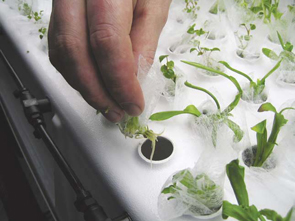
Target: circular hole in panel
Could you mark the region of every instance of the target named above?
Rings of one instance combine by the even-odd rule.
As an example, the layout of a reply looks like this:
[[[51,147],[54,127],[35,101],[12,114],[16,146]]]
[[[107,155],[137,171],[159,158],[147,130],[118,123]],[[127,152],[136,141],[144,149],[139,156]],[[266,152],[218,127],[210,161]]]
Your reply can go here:
[[[168,139],[164,137],[160,136],[157,139],[154,155],[152,161],[153,164],[158,164],[166,162],[172,157],[174,149],[172,142]],[[152,145],[151,141],[147,139],[148,140],[145,140],[143,144],[140,146],[139,147],[138,151],[141,158],[147,162],[151,163],[150,158],[152,151],[151,145]]]

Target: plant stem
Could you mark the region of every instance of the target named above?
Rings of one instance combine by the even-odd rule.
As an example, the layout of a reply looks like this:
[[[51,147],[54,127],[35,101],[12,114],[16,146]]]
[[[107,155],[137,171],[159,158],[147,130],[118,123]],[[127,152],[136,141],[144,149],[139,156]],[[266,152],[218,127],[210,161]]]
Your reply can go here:
[[[284,112],[286,110],[295,110],[295,108],[291,107],[287,107],[283,109],[278,113],[282,114],[282,112]]]
[[[182,62],[198,68],[205,70],[210,71],[214,73],[218,74],[230,80],[236,87],[240,94],[244,93],[243,92],[240,85],[239,84],[235,78],[224,73],[220,71],[203,65],[195,62],[190,62],[182,60],[180,61]]]
[[[234,72],[236,72],[236,73],[241,75],[248,79],[252,84],[253,80],[246,74],[238,70],[231,67],[227,62],[223,61],[219,61],[219,63],[223,64],[225,67]]]
[[[265,84],[264,83],[267,77],[269,77],[274,71],[278,69],[283,59],[282,59],[267,73],[260,81],[261,84]]]
[[[187,87],[188,87],[198,90],[202,91],[208,94],[214,101],[216,105],[218,110],[220,110],[220,105],[217,99],[212,93],[205,89],[204,88],[193,85],[187,81],[184,83]]]

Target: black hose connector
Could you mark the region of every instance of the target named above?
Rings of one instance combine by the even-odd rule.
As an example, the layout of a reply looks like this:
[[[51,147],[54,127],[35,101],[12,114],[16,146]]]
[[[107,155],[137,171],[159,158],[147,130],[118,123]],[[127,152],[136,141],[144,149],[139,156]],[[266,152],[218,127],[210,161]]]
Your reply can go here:
[[[49,99],[43,99],[39,100],[34,97],[27,88],[23,88],[15,91],[14,94],[15,97],[20,99],[25,115],[29,123],[36,129],[38,125],[40,124],[44,126],[45,126],[44,118],[43,117],[43,113],[46,113],[51,111],[51,105]],[[35,137],[39,139],[41,138],[41,136],[37,130],[35,130],[34,133]]]
[[[107,217],[107,216],[103,209],[92,196],[88,190],[77,196],[77,199],[74,204],[75,206],[78,211],[84,213],[84,220],[87,221],[111,221],[111,219]]]

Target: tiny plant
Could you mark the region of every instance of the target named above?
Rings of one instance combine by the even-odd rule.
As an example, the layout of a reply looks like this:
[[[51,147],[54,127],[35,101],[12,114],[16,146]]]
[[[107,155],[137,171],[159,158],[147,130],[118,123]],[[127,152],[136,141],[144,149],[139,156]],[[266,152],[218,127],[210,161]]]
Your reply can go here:
[[[295,109],[291,107],[288,107],[283,109],[279,112],[277,112],[276,108],[270,103],[264,103],[259,107],[258,112],[270,111],[275,113],[274,117],[272,129],[269,138],[267,138],[266,120],[264,120],[253,127],[251,129],[256,132],[257,145],[257,149],[256,154],[254,157],[253,164],[252,166],[257,167],[261,167],[268,158],[277,144],[276,141],[278,136],[281,129],[287,122],[287,121],[283,115],[283,112],[286,110]]]
[[[234,100],[228,107],[221,111],[219,103],[217,99],[212,93],[205,89],[201,87],[196,86],[186,81],[185,85],[190,88],[202,91],[209,95],[213,99],[215,103],[217,108],[217,112],[213,114],[207,115],[209,123],[212,128],[212,132],[211,136],[213,145],[216,146],[217,134],[218,129],[222,124],[226,124],[234,133],[234,142],[239,142],[242,138],[244,133],[237,124],[227,117],[233,116],[229,113],[238,105],[241,95],[237,94]],[[188,105],[184,110],[176,111],[169,111],[159,112],[151,115],[150,119],[154,121],[161,121],[166,120],[178,115],[183,114],[189,114],[199,118],[203,114],[193,105]]]
[[[223,189],[213,181],[210,178],[207,174],[201,173],[194,177],[190,171],[186,169],[179,172],[173,176],[172,180],[172,184],[167,187],[163,189],[161,193],[168,195],[167,200],[180,200],[187,205],[190,211],[191,212],[196,215],[209,215],[218,211],[222,205],[223,195]],[[198,204],[204,205],[198,208]],[[198,202],[197,204],[191,200]],[[204,206],[205,206],[206,210],[203,210]]]
[[[277,55],[273,50],[267,48],[263,48],[262,50],[263,54],[270,58],[270,59],[275,60],[279,60],[281,58],[286,58],[290,61],[294,63],[295,63],[295,55],[292,51],[293,49],[293,45],[289,42],[284,42],[279,32],[277,32],[277,35],[281,46],[283,50],[280,54],[281,55]]]
[[[263,16],[264,22],[265,23],[271,23],[272,21],[272,16],[275,20],[279,20],[282,16],[284,14],[280,12],[278,8],[279,8],[279,4],[280,0],[261,0],[260,5],[252,9],[252,11],[258,13]]]
[[[209,54],[208,57],[209,57],[212,52],[216,51],[220,51],[220,49],[216,47],[209,49],[211,48],[204,47],[200,47],[200,41],[195,41],[195,44],[196,46],[190,49],[190,52],[196,51],[198,56],[203,55],[207,53]]]
[[[166,62],[165,64],[161,66],[161,71],[166,78],[169,79],[171,79],[175,84],[177,76],[176,75],[174,69],[174,63],[173,61],[169,61],[168,59],[168,55],[163,55],[159,57],[160,64],[165,58]]]
[[[192,18],[197,18],[197,11],[201,8],[198,5],[198,1],[196,0],[185,0],[185,6],[184,11],[192,16]]]
[[[218,14],[219,11],[222,12],[226,11],[225,10],[225,6],[223,1],[217,0],[216,0],[209,10],[210,13],[213,14]]]
[[[244,27],[246,32],[246,34],[244,35],[238,35],[237,31],[235,34],[236,34],[240,44],[239,46],[242,50],[246,49],[248,45],[250,40],[251,40],[253,36],[251,35],[251,31],[255,30],[256,29],[256,25],[255,24],[251,24],[248,26],[244,23],[239,25],[241,26],[239,27]]]
[[[250,87],[251,93],[253,90],[253,94],[251,96],[252,101],[254,101],[259,100],[264,90],[265,86],[265,82],[268,77],[278,69],[282,61],[283,60],[281,60],[277,62],[277,63],[262,79],[258,79],[256,80],[258,81],[254,82],[251,77],[244,73],[230,66],[227,62],[223,61],[220,61],[220,63],[230,70],[246,78],[250,83]],[[246,95],[241,97],[246,100],[250,98],[244,93],[242,94]]]
[[[219,70],[221,70],[220,64],[217,63],[211,56],[212,53],[215,52],[220,51],[220,49],[216,47],[212,48],[202,47],[200,45],[200,41],[196,40],[194,40],[194,45],[196,46],[190,49],[190,53],[195,52],[193,51],[197,52],[197,56],[202,56],[204,65],[208,66],[209,67],[214,67]],[[219,74],[213,74],[215,73],[206,71],[206,74],[210,76],[216,76]]]
[[[195,35],[200,37],[201,36],[205,34],[207,34],[209,33],[201,28],[199,29],[195,29],[196,24],[192,24],[194,25],[191,25],[187,31],[188,35],[189,34]]]
[[[227,219],[229,217],[233,218],[240,221],[264,221],[268,220],[275,221],[291,221],[292,214],[295,212],[295,207],[292,207],[284,218],[275,211],[270,209],[266,209],[258,210],[254,204],[250,206],[248,193],[244,179],[245,175],[245,168],[239,165],[239,160],[234,160],[226,165],[226,173],[228,177],[238,203],[238,205],[233,204],[227,201],[223,201],[222,214],[223,219]]]
[[[20,12],[21,10],[23,14],[23,15],[27,16],[28,19],[32,19],[33,18],[36,22],[42,19],[43,14],[43,10],[42,10],[38,12],[34,12],[32,9],[32,7],[30,7],[28,3],[24,3],[21,1],[20,0],[18,8]]]
[[[42,39],[43,39],[43,38],[46,33],[47,29],[48,28],[42,27],[37,31],[40,33],[39,38]]]

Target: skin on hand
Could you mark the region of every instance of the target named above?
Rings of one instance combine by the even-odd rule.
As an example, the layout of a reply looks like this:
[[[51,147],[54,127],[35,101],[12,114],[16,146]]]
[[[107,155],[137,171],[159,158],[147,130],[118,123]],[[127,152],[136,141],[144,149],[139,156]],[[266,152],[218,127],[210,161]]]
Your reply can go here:
[[[83,97],[91,106],[100,111],[109,120],[113,122],[119,122],[124,115],[124,111],[132,116],[138,116],[144,110],[144,101],[143,94],[136,76],[137,70],[137,63],[139,55],[143,55],[148,62],[152,63],[157,46],[159,36],[164,25],[165,25],[171,0],[60,0],[54,0],[48,36],[49,42],[49,57],[51,62],[64,77],[71,86],[80,92]]]

